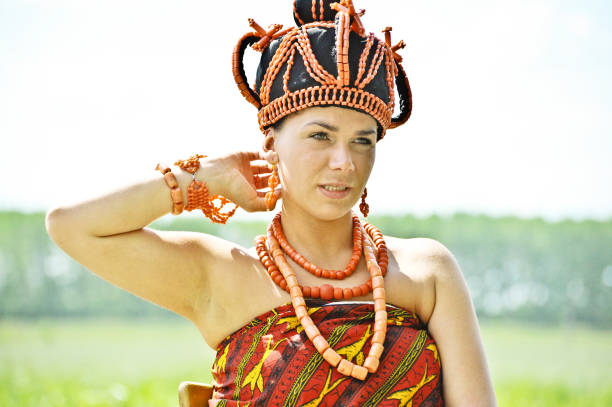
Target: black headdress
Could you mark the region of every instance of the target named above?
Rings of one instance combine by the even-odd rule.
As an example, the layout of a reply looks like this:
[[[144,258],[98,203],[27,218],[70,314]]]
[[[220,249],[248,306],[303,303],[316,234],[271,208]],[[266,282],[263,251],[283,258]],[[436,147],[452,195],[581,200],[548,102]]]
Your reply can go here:
[[[256,31],[245,34],[236,45],[233,55],[233,74],[239,88],[244,97],[258,109],[258,120],[262,132],[285,116],[308,107],[334,105],[355,109],[369,114],[375,118],[379,125],[379,140],[383,138],[388,128],[398,127],[408,120],[412,107],[412,97],[409,83],[401,63],[403,59],[395,52],[406,45],[401,41],[395,46],[391,45],[391,27],[384,29],[385,41],[380,40],[372,33],[366,34],[361,19],[366,10],[356,11],[351,0],[293,0],[293,14],[297,27],[281,30],[283,25],[273,24],[266,31],[253,20],[249,19],[250,26]],[[255,88],[251,88],[247,82],[242,59],[248,45],[262,54],[255,81]],[[398,88],[400,111],[398,117],[392,117],[395,104],[394,84]]]

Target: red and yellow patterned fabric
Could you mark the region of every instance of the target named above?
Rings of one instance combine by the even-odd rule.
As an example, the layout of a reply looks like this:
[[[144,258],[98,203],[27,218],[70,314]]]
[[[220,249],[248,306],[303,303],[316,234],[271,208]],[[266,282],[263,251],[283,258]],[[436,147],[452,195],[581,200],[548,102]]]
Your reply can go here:
[[[441,366],[435,342],[415,313],[387,304],[388,326],[384,349],[377,372],[369,375],[364,381],[345,376],[329,365],[316,350],[306,335],[294,312],[293,306],[289,303],[262,314],[245,326],[232,334],[219,344],[215,361],[212,367],[214,390],[213,399],[209,401],[209,407],[253,407],[257,406],[336,407],[366,406],[421,407],[443,406]],[[329,302],[320,300],[307,300],[311,317],[323,335],[338,353],[354,363],[361,364],[368,353],[374,318],[373,304],[366,302]]]

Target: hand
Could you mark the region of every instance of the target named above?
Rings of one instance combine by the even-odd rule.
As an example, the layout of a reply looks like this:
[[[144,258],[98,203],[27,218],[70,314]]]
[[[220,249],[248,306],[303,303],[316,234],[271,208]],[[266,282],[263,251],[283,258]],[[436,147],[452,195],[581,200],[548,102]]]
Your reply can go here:
[[[265,196],[268,191],[268,180],[272,172],[271,166],[266,163],[253,163],[253,161],[264,160],[264,154],[257,151],[244,151],[230,154],[223,157],[212,159],[207,159],[203,166],[205,171],[209,169],[218,175],[212,184],[216,187],[211,190],[211,194],[218,194],[227,198],[248,212],[267,211]],[[282,189],[280,185],[274,191],[278,199],[281,195]]]

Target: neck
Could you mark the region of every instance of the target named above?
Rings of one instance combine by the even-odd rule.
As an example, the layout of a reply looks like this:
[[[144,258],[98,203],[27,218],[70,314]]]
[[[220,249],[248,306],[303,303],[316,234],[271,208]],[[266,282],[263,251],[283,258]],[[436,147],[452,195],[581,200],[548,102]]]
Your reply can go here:
[[[352,211],[339,218],[332,220],[324,220],[315,218],[294,205],[287,205],[283,203],[281,221],[283,231],[287,240],[296,251],[308,259],[321,267],[343,269],[350,258],[353,246],[352,223]]]

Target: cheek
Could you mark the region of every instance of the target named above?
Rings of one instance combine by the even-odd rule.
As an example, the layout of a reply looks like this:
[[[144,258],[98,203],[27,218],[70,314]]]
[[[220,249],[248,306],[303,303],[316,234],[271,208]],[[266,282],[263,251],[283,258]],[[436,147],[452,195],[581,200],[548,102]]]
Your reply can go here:
[[[356,182],[358,182],[360,187],[362,188],[366,187],[373,169],[374,163],[373,159],[368,158],[364,158],[362,162],[356,163],[357,169],[357,176]],[[361,192],[358,193],[361,195]]]
[[[375,157],[375,152],[366,152],[359,154],[355,154],[354,158],[354,162],[358,172],[363,175],[368,176],[372,170],[374,165]]]
[[[304,151],[300,151],[290,155],[285,155],[281,170],[281,182],[284,182],[284,188],[287,184],[287,190],[291,193],[297,193],[313,187],[318,180],[317,176],[325,169],[325,163],[320,153],[316,153]]]

